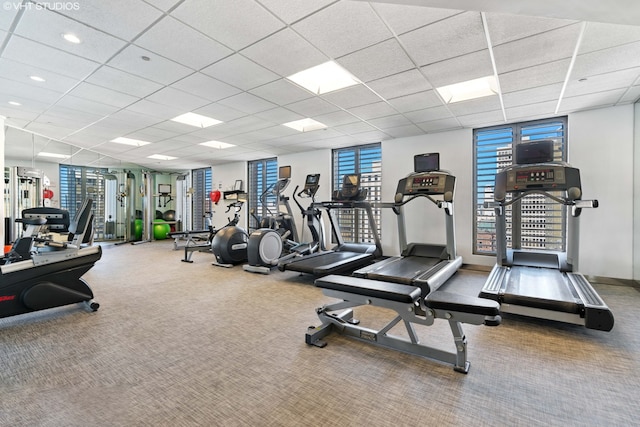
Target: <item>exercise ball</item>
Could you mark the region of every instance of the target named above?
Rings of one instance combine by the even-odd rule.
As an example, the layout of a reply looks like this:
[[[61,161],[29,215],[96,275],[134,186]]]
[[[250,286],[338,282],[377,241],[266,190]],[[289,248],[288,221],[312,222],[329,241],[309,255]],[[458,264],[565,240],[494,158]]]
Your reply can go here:
[[[155,215],[155,219],[161,219],[162,221],[163,217],[163,213],[161,211],[157,210],[156,209]]]
[[[170,231],[170,226],[164,220],[160,219],[157,219],[154,221],[153,230],[155,240],[163,240],[167,238],[167,235]]]
[[[163,215],[163,219],[166,221],[175,221],[175,217],[176,213],[175,210],[166,210]]]
[[[134,224],[134,240],[140,240],[142,239],[143,229],[143,223],[142,219],[135,219]]]

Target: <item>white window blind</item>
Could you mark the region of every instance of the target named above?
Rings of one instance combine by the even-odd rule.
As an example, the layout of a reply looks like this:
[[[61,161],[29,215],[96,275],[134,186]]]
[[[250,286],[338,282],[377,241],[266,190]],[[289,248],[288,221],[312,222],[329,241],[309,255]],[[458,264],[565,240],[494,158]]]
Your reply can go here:
[[[270,215],[269,210],[275,216],[277,201],[275,195],[270,194],[265,198],[266,206],[262,204],[260,198],[264,191],[270,186],[274,185],[278,179],[278,165],[276,157],[262,160],[250,161],[248,165],[249,169],[248,174],[249,178],[248,193],[248,206],[247,212],[254,212],[255,216],[259,218]],[[258,224],[253,214],[249,218],[249,228],[258,228]]]
[[[474,130],[475,180],[475,208],[474,254],[495,254],[496,247],[495,234],[495,209],[483,207],[485,202],[493,201],[494,194],[495,174],[502,169],[513,164],[514,146],[534,140],[554,140],[554,161],[566,161],[567,131],[567,117],[508,125],[504,125]],[[541,195],[529,195],[519,202],[521,230],[521,249],[562,251],[566,249],[566,208]],[[506,213],[508,246],[511,246],[511,236],[513,211],[518,205],[507,207]]]
[[[192,184],[194,189],[192,205],[193,219],[193,228],[197,230],[206,229],[207,225],[206,217],[207,212],[211,212],[212,208],[209,194],[212,190],[212,177],[211,168],[192,169]]]
[[[368,189],[367,202],[381,202],[381,143],[333,150],[333,190],[340,190],[344,174],[361,173],[361,186]],[[345,241],[352,242],[375,242],[374,238],[365,213],[359,210],[350,210],[342,209],[337,214],[341,233]],[[379,228],[381,216],[380,208],[375,208],[373,212],[375,221]]]

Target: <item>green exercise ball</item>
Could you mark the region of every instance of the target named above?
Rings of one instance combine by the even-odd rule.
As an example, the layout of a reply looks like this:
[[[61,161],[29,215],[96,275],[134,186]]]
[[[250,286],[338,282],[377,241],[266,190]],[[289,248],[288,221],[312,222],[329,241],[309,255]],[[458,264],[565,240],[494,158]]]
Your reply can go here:
[[[170,231],[170,225],[165,222],[164,220],[160,219],[155,219],[154,222],[153,231],[155,240],[163,240],[167,238],[167,235]]]
[[[142,219],[135,219],[134,222],[134,240],[140,240],[142,239],[143,229],[143,223]]]

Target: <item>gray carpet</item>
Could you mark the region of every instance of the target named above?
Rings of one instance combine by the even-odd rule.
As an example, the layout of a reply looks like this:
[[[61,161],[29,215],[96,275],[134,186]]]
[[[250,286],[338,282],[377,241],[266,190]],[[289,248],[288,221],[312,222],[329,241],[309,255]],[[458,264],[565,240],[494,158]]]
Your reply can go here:
[[[102,307],[93,314],[76,305],[0,320],[0,348],[3,366],[0,370],[0,426],[289,426],[293,425],[394,426],[504,425],[517,426],[637,425],[640,412],[640,292],[628,286],[595,285],[616,316],[616,325],[611,333],[587,330],[578,326],[507,316],[498,328],[465,325],[471,369],[467,376],[456,372],[450,366],[366,344],[342,336],[330,335],[325,349],[306,346],[303,336],[308,325],[318,324],[315,308],[329,301],[307,276],[277,271],[268,276],[245,273],[239,266],[229,270],[212,266],[213,255],[194,253],[193,264],[180,263],[181,253],[172,251],[169,240],[143,245],[105,246],[103,258],[85,277]],[[419,328],[421,337],[428,343],[453,351],[453,344],[447,323],[439,320],[431,327]],[[482,286],[487,273],[461,271],[446,285],[448,289],[473,294]],[[355,313],[367,325],[383,324],[387,311],[369,307]]]

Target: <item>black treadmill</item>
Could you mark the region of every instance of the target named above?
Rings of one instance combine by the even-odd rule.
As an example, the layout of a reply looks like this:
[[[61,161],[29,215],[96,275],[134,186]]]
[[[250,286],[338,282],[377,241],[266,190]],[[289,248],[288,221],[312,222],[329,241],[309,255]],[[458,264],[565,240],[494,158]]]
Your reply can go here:
[[[456,178],[448,172],[439,169],[439,153],[418,154],[414,159],[414,172],[398,182],[394,203],[383,203],[381,206],[393,209],[397,216],[398,232],[401,256],[391,257],[354,271],[353,276],[421,287],[423,297],[436,290],[450,278],[462,266],[462,257],[456,254],[453,208]],[[404,205],[418,198],[426,198],[445,212],[446,244],[411,243],[407,245],[406,229],[403,210]]]
[[[486,204],[495,208],[497,260],[479,296],[497,301],[501,304],[501,312],[509,313],[581,325],[591,329],[610,331],[614,323],[613,314],[584,276],[578,272],[579,216],[583,208],[597,208],[597,200],[581,200],[582,193],[579,170],[563,162],[553,162],[553,141],[537,141],[517,146],[515,165],[505,168],[495,176],[494,202]],[[553,251],[522,249],[520,206],[522,198],[532,194],[542,195],[569,209],[567,228],[567,251]],[[512,215],[511,248],[507,248],[506,206],[513,206]],[[549,192],[562,192],[560,197]]]
[[[338,274],[352,271],[369,263],[382,255],[382,247],[373,215],[371,204],[365,201],[367,194],[367,190],[360,187],[360,174],[344,175],[342,188],[334,193],[331,201],[313,203],[312,208],[323,209],[327,211],[334,239],[338,243],[335,247],[328,251],[319,252],[279,263],[278,268],[282,271],[295,271],[314,275],[319,277],[331,274]],[[365,212],[375,241],[374,243],[351,243],[345,242],[340,232],[339,224],[334,212],[341,210],[353,210],[358,209]]]

